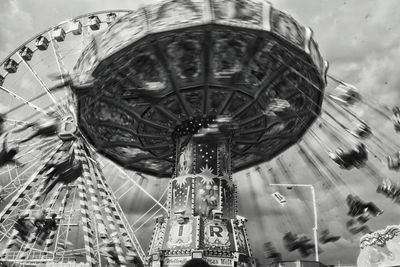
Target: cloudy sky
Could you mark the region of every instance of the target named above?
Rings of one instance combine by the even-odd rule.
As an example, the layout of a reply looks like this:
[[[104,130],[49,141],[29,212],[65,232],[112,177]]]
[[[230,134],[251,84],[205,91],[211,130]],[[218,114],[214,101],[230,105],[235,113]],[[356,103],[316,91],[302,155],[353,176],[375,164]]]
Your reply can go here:
[[[368,96],[368,101],[376,101],[391,106],[400,103],[400,77],[399,73],[400,51],[400,1],[396,0],[300,0],[277,0],[272,2],[276,8],[286,10],[304,25],[312,28],[323,55],[330,63],[330,74],[358,87],[364,96]],[[5,57],[20,44],[37,33],[61,21],[81,14],[108,9],[135,9],[141,5],[156,1],[152,0],[122,0],[116,1],[94,0],[0,0],[0,60]],[[241,212],[250,219],[249,223],[250,235],[256,255],[262,260],[262,242],[271,241],[284,255],[285,259],[297,259],[299,254],[285,252],[281,242],[281,234],[290,231],[311,235],[311,215],[307,215],[310,207],[309,197],[303,201],[296,199],[299,195],[291,196],[292,192],[281,191],[288,197],[291,208],[283,211],[269,196],[270,191],[263,189],[263,182],[257,172],[251,170],[253,179],[250,183],[244,180],[244,173],[237,174],[235,178],[240,186]],[[344,227],[345,208],[335,207],[335,197],[319,196],[320,222],[323,227],[328,227],[333,233],[344,235],[338,243],[324,246],[321,260],[327,263],[354,263],[358,252],[358,236],[349,236]],[[398,223],[395,214],[400,212],[389,200],[376,196],[373,184],[362,188],[358,186],[366,177],[358,172],[337,172],[347,181],[347,186],[338,186],[338,190],[344,192],[354,192],[375,201],[387,211],[381,218],[371,223],[371,228],[378,229],[388,224]],[[310,181],[308,175],[312,175],[305,165],[298,163],[296,147],[285,153],[284,157],[288,161],[296,182],[319,182],[314,176]],[[143,213],[143,209],[152,205],[144,196],[142,201],[136,195],[125,200],[124,204],[133,219]],[[143,184],[152,190],[155,195],[161,195],[165,181],[159,181],[150,178]],[[388,122],[382,122],[368,110],[359,108],[356,112],[372,120],[374,126],[379,127],[381,123],[388,128]],[[141,237],[144,241],[150,235],[145,233]],[[136,204],[143,201],[146,205],[130,204],[133,200]],[[307,192],[295,191],[306,196]],[[263,170],[267,173],[267,166],[262,166]],[[269,165],[274,167],[277,163],[273,162]],[[146,228],[150,232],[150,224]],[[2,106],[8,104],[0,102]]]

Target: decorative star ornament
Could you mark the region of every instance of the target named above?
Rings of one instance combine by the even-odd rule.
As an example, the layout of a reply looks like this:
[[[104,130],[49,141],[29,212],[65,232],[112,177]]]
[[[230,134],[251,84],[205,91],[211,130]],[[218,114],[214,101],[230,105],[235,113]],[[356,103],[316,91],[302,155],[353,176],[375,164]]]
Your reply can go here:
[[[212,173],[213,171],[213,169],[208,167],[208,164],[206,164],[206,166],[201,168],[201,173],[198,174],[202,177],[202,183],[208,185],[214,184],[213,178],[216,176]]]
[[[235,186],[234,185],[233,181],[229,178],[229,174],[225,171],[224,171],[222,176],[220,178],[225,181],[226,181],[228,188],[231,189]]]
[[[180,187],[184,186],[185,184],[186,186],[187,180],[188,178],[192,178],[192,175],[187,174],[185,175],[181,175],[175,178],[176,182],[176,184]]]

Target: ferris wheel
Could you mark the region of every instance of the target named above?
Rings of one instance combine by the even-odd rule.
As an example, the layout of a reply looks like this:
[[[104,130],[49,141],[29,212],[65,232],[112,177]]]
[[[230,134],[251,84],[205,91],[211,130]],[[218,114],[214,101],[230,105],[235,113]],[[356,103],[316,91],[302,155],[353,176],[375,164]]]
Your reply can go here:
[[[102,169],[110,167],[93,159],[97,157],[79,133],[73,122],[76,118],[73,95],[68,90],[53,87],[66,80],[77,59],[96,31],[101,31],[116,19],[130,12],[129,10],[108,10],[100,12],[85,14],[60,23],[37,34],[21,45],[1,62],[3,72],[0,78],[2,92],[7,95],[1,104],[7,107],[2,116],[2,130],[3,150],[0,197],[1,201],[1,228],[2,260],[19,264],[37,264],[83,258],[86,253],[101,263],[105,258],[110,265],[115,265],[115,259],[125,264],[144,261],[144,252],[124,215],[116,197],[106,181]],[[132,184],[139,184],[120,168],[114,167],[117,179],[125,180],[124,185],[131,189]],[[65,180],[53,184],[48,181],[41,184],[43,177],[57,177]],[[80,176],[89,180],[71,185]],[[120,190],[123,195],[130,191],[123,188],[115,188]],[[12,151],[18,152],[16,156],[11,156]],[[97,180],[90,181],[95,175]],[[93,204],[94,210],[88,209]],[[61,124],[54,122],[62,120]]]
[[[240,259],[244,254],[249,265],[252,255],[247,234],[243,225],[246,220],[237,214],[237,200],[231,172],[245,170],[251,194],[256,195],[258,189],[251,184],[257,175],[269,197],[266,201],[278,201],[283,207],[286,201],[271,184],[284,184],[299,199],[306,199],[291,164],[300,161],[310,174],[307,183],[329,196],[331,201],[347,213],[346,233],[355,236],[373,232],[367,224],[384,212],[373,203],[359,199],[355,186],[349,186],[349,174],[362,173],[367,183],[385,197],[400,203],[400,189],[386,175],[400,170],[399,143],[395,135],[400,130],[400,112],[398,108],[383,105],[352,85],[329,74],[327,62],[322,59],[310,29],[300,26],[290,15],[258,2],[246,9],[241,1],[228,1],[227,12],[223,17],[214,31],[201,24],[209,18],[195,13],[223,12],[222,3],[199,11],[197,4],[210,1],[194,1],[194,6],[186,6],[177,1],[167,1],[141,11],[145,15],[126,10],[110,10],[86,14],[64,21],[37,34],[18,47],[0,63],[0,88],[4,109],[1,118],[2,149],[0,159],[0,257],[5,262],[19,266],[74,261],[91,266],[131,266],[153,264],[162,260],[161,247],[170,245],[174,231],[190,231],[182,227],[189,222],[206,228],[208,221],[185,216],[188,211],[180,201],[202,201],[197,216],[210,217],[223,225],[221,217],[229,215],[235,243],[239,256],[229,254],[226,246],[203,255],[208,259]],[[300,235],[292,225],[295,219],[285,211],[283,227],[288,231],[279,246],[304,258],[318,256],[318,246],[337,241],[340,236],[331,236],[327,228],[317,239],[317,223],[314,228],[314,240]],[[120,203],[122,198],[132,194],[133,189],[153,202],[151,208],[133,220],[126,215]],[[195,178],[189,170],[190,158],[200,154],[194,148],[229,135],[232,147],[221,145],[203,147],[205,161]],[[165,177],[174,176],[173,181],[163,183],[156,197],[141,185],[149,176]],[[148,253],[136,235],[154,218],[156,225]],[[175,22],[195,30],[188,32],[162,20],[175,5],[181,7]],[[168,259],[181,256],[184,261],[194,249],[185,249],[173,249],[162,255]],[[135,36],[144,30],[143,19],[155,28],[149,34],[124,43],[125,33]],[[138,52],[132,55],[125,51],[128,44],[133,46],[134,40],[151,46],[154,56],[143,44],[134,47]],[[262,7],[262,18],[250,18],[251,11]],[[264,22],[260,28],[272,34],[260,35],[257,19]],[[254,209],[262,214],[264,207],[255,200]],[[272,259],[279,258],[272,245],[268,245]],[[126,125],[126,121],[138,122],[134,131]],[[218,159],[213,171],[211,165],[213,152]],[[265,21],[267,7],[271,14],[271,23]],[[102,89],[102,93],[89,94],[96,86]],[[182,189],[191,178],[193,188]],[[122,71],[127,71],[135,77],[127,79]],[[242,27],[247,30],[234,34],[234,29]],[[218,183],[212,173],[218,168]],[[328,223],[322,219],[318,222],[328,228]],[[196,82],[201,78],[206,90]],[[214,62],[205,58],[218,55]],[[162,241],[168,232],[170,241]],[[197,195],[195,188],[204,185]],[[95,60],[101,57],[106,60],[100,63]],[[113,99],[119,93],[123,99]],[[222,206],[231,200],[229,208]],[[233,156],[222,158],[223,153]],[[283,152],[293,146],[290,153]],[[207,69],[215,70],[212,76]],[[168,221],[176,218],[177,224]]]

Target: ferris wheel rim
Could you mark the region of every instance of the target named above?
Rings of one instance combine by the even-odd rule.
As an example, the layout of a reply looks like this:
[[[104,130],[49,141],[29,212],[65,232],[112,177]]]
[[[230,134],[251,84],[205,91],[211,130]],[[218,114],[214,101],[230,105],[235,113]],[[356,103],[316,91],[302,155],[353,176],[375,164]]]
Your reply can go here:
[[[56,24],[41,31],[24,42],[6,56],[0,61],[0,65],[4,65],[7,59],[11,58],[14,55],[22,48],[34,40],[38,37],[60,26],[72,21],[91,16],[96,15],[115,12],[126,12],[127,14],[132,12],[135,10],[127,9],[112,9],[108,10],[102,10],[94,12],[87,13],[76,16],[62,21],[57,24]]]

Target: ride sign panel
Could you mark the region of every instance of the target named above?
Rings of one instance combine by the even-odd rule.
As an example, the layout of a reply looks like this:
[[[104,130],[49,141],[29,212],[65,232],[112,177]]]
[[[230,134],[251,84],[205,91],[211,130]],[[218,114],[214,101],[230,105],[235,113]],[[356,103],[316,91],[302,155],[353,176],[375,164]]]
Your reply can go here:
[[[234,262],[232,258],[220,258],[210,257],[206,257],[204,258],[203,258],[206,262],[213,266],[234,266]]]
[[[190,257],[166,257],[164,260],[163,265],[164,267],[168,266],[169,267],[178,267],[182,266],[188,261],[192,258]]]
[[[205,222],[204,241],[205,247],[207,248],[218,249],[230,249],[230,248],[233,243],[231,239],[232,235],[232,231],[229,226],[230,226],[226,221],[218,222],[211,220]]]

